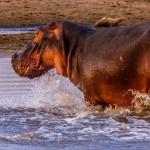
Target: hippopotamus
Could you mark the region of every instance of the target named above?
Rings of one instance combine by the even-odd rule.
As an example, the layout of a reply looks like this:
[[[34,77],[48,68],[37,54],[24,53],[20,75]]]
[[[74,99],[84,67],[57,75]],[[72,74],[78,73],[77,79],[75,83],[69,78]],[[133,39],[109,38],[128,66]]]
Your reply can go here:
[[[71,82],[83,92],[85,100],[94,105],[99,104],[103,106],[114,106],[127,107],[131,106],[134,96],[131,91],[138,91],[142,93],[149,93],[150,85],[150,22],[138,24],[115,27],[92,27],[77,23],[61,20],[56,20],[50,22],[46,25],[39,28],[35,33],[34,39],[30,42],[20,51],[15,53],[12,57],[12,66],[17,74],[23,77],[33,78],[41,76],[52,68],[56,68],[58,74],[69,78]]]

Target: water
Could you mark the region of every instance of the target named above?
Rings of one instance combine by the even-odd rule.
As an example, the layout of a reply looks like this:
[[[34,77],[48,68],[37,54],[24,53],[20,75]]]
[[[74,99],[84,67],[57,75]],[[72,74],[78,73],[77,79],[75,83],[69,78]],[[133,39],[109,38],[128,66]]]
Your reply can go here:
[[[31,33],[32,32],[40,26],[29,26],[27,27],[0,27],[0,35],[7,35],[10,34],[8,35],[14,34],[12,35],[16,34]]]
[[[56,74],[54,70],[39,78],[32,80],[19,77],[16,75],[11,67],[10,58],[0,58],[0,150],[26,150],[30,149],[35,150],[61,149],[70,150],[80,150],[87,149],[91,150],[95,149],[110,150],[124,150],[128,149],[132,150],[136,150],[140,149],[149,150],[150,144],[150,99],[148,95],[139,93],[135,91],[132,92],[135,96],[135,109],[131,109],[115,108],[117,109],[108,108],[104,110],[98,106],[90,106],[84,102],[83,94],[66,79]]]

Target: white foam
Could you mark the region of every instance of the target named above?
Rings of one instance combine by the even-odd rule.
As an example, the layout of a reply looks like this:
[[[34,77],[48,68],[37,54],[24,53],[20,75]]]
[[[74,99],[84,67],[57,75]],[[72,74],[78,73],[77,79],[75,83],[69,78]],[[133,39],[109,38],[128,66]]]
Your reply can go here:
[[[40,78],[36,79],[35,78],[32,82],[34,88],[33,89],[34,97],[40,106],[41,105],[48,107],[55,107],[59,106],[62,107],[66,106],[73,107],[77,107],[84,106],[84,102],[83,95],[69,80],[70,79],[65,78],[54,73],[55,71],[56,70],[51,70],[50,72]],[[50,73],[54,74],[56,74],[51,76]]]

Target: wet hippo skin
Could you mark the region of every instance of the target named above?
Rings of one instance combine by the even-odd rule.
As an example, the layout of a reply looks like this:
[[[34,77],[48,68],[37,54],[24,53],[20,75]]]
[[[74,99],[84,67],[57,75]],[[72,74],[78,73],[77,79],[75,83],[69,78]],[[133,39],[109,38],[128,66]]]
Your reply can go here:
[[[88,26],[65,21],[53,21],[37,30],[35,34],[35,38],[20,51],[14,54],[12,58],[12,65],[17,74],[24,77],[34,78],[42,75],[49,70],[56,67],[57,72],[62,75],[69,78],[79,89],[83,91],[86,100],[93,104],[100,104],[105,106],[110,105],[115,105],[124,107],[131,106],[133,97],[131,90],[136,90],[143,93],[149,93],[150,73],[150,23],[139,24],[126,26],[114,27],[100,27]]]

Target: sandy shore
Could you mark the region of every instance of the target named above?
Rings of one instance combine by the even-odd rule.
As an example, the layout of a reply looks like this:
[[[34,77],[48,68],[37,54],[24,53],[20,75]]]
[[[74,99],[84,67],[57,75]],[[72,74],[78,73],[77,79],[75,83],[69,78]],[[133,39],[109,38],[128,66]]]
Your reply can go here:
[[[30,25],[36,25],[45,24],[52,19],[65,19],[78,22],[91,23],[93,24],[97,20],[104,16],[109,17],[120,17],[124,18],[123,24],[126,24],[150,21],[150,0],[38,0],[19,0],[21,1],[15,0],[0,0],[0,26],[6,27]],[[30,40],[31,40],[34,34],[19,34],[17,35],[0,35],[0,51],[7,52],[11,52],[19,50]]]
[[[148,21],[150,18],[150,0],[38,0],[4,0],[0,0],[0,26],[14,26],[27,25],[44,24],[48,22],[49,20],[58,18],[72,20],[80,22],[84,22],[93,23],[98,19],[105,16],[110,17],[121,17],[125,18],[125,22],[128,23]]]

